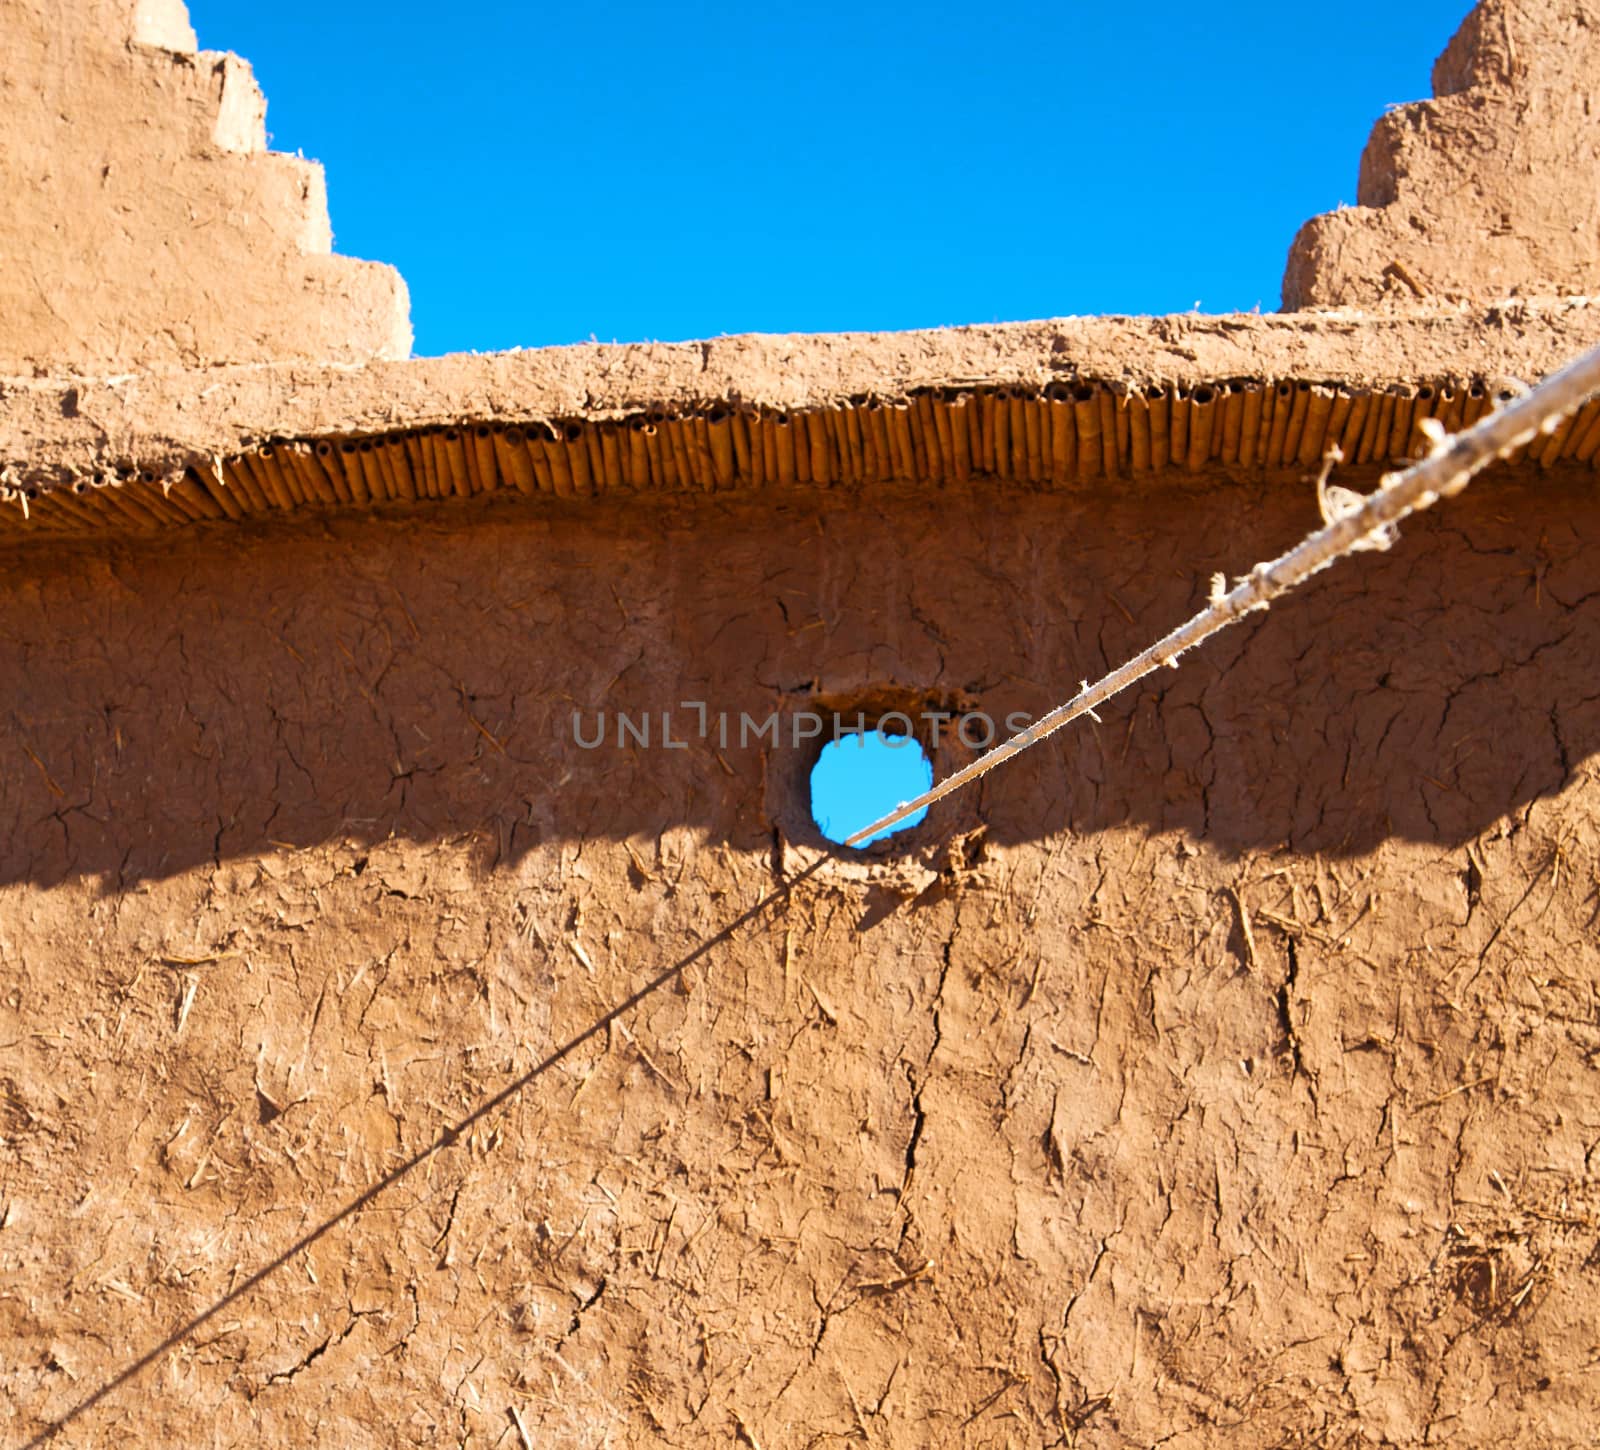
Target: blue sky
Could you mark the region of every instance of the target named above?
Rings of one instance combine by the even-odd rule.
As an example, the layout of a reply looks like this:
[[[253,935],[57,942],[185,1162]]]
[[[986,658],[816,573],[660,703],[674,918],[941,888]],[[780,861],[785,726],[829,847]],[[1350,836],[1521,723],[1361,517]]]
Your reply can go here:
[[[827,742],[810,775],[812,814],[825,838],[839,842],[932,787],[932,763],[917,741],[907,735],[890,736],[876,730]],[[896,832],[913,828],[927,816],[926,806],[895,827],[874,834],[858,844],[861,848]]]
[[[325,162],[338,250],[399,265],[410,284],[418,354],[599,340],[678,339],[738,332],[899,328],[1091,313],[1275,309],[1288,242],[1304,218],[1354,199],[1358,159],[1373,120],[1386,105],[1430,95],[1430,66],[1468,9],[1470,0],[1349,1],[1329,12],[1258,0],[1205,8],[1192,3],[951,5],[440,4],[366,0],[190,0],[201,46],[245,55],[266,91],[272,144]]]

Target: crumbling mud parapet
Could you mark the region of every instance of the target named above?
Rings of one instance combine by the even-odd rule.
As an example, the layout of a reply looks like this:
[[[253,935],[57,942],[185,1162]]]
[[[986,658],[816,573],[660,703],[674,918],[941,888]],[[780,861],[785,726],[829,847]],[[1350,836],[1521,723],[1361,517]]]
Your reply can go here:
[[[1593,295],[1600,291],[1600,8],[1597,0],[1485,0],[1468,16],[1433,68],[1434,99],[1395,107],[1378,120],[1362,157],[1356,206],[1317,216],[1303,226],[1291,247],[1283,285],[1284,310],[1497,301],[1509,296]]]
[[[102,373],[135,369],[311,359],[346,363],[408,356],[411,341],[407,289],[393,267],[333,255],[322,169],[316,162],[267,150],[264,100],[247,63],[230,54],[197,52],[182,0],[0,0],[0,180],[12,202],[0,215],[0,373]]]

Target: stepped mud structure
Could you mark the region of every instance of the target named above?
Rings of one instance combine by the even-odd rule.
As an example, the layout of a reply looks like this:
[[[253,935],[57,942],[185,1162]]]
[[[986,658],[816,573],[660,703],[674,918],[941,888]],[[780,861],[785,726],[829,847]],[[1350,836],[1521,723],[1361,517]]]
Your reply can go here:
[[[805,712],[1042,712],[1317,523],[1313,473],[1335,441],[1357,488],[1418,449],[1422,419],[1458,426],[1600,339],[1596,162],[1600,10],[1589,0],[1484,0],[1441,58],[1434,98],[1385,115],[1362,162],[1361,206],[1312,220],[1293,246],[1280,315],[1088,319],[881,336],[771,337],[410,360],[404,288],[391,270],[331,255],[318,168],[263,150],[262,100],[241,60],[197,53],[178,0],[0,0],[0,170],[12,199],[0,235],[0,1439],[80,1444],[611,1445],[1544,1446],[1589,1443],[1600,1407],[1600,515],[1596,405],[1374,553],[1342,566],[865,855],[821,864],[805,786],[819,744],[788,729]],[[712,950],[484,1114],[479,1109],[707,938]],[[950,730],[927,742],[941,776],[969,752]],[[601,714],[655,730],[584,746]],[[780,722],[775,734],[719,736],[716,719]]]

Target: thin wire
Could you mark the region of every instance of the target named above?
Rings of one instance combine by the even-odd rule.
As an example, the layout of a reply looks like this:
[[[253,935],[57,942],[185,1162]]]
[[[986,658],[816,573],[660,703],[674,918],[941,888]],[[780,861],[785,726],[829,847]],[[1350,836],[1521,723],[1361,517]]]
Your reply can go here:
[[[1434,446],[1427,457],[1402,472],[1385,476],[1378,490],[1356,508],[1329,523],[1279,558],[1256,565],[1230,593],[1215,586],[1209,606],[1094,684],[1083,684],[1077,695],[937,785],[847,837],[843,844],[853,847],[967,785],[1109,699],[1162,666],[1177,667],[1178,657],[1250,612],[1263,608],[1320,570],[1362,548],[1383,547],[1395,523],[1461,491],[1478,471],[1546,432],[1600,389],[1600,350],[1589,351],[1518,398],[1448,440],[1436,419],[1425,420],[1422,427]]]

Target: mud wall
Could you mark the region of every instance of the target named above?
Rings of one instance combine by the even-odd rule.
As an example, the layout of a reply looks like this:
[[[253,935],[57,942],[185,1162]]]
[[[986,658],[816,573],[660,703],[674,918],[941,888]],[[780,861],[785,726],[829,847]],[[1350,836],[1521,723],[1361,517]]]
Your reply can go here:
[[[1399,550],[1339,568],[1065,738],[1014,763],[874,866],[827,865],[705,958],[234,1300],[249,1275],[814,858],[804,816],[805,751],[691,738],[685,750],[578,746],[571,712],[657,712],[693,699],[735,714],[897,699],[1037,712],[1198,604],[1213,570],[1240,571],[1312,522],[1310,492],[1216,482],[1085,495],[955,490],[612,503],[265,528],[247,524],[15,562],[3,582],[0,699],[12,755],[0,780],[0,1364],[0,1428],[12,1442],[56,1420],[193,1315],[223,1307],[72,1427],[129,1443],[531,1443],[992,1444],[1578,1443],[1590,1432],[1600,1265],[1596,877],[1600,510],[1587,480],[1505,471],[1410,529]]]
[[[266,149],[264,99],[245,61],[230,54],[196,52],[184,7],[174,0],[0,0],[0,179],[11,202],[0,217],[0,374],[123,372],[135,368],[302,359],[346,363],[407,356],[411,340],[405,286],[393,268],[334,255],[321,165]]]
[[[1437,305],[1465,300],[1499,301],[1512,296],[1596,295],[1600,286],[1600,131],[1593,114],[1600,97],[1600,5],[1593,0],[1481,0],[1433,66],[1434,99],[1390,107],[1376,122],[1360,163],[1355,205],[1310,219],[1291,246],[1283,287],[1284,308]]]

